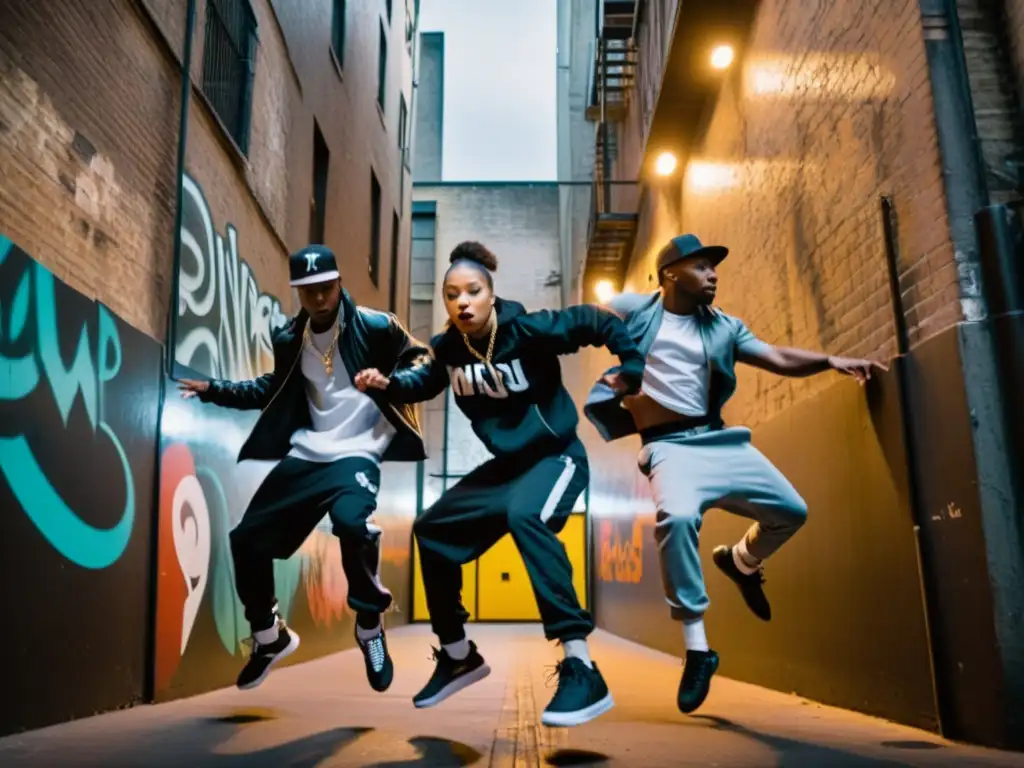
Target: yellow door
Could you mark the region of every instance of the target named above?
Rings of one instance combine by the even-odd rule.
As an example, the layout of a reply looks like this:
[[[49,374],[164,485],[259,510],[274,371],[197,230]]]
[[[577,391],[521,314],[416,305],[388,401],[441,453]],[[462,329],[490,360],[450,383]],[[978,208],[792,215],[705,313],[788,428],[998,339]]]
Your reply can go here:
[[[427,607],[418,552],[418,544],[413,536],[414,552],[413,563],[414,573],[413,596],[413,621],[428,621],[430,617]],[[470,621],[476,620],[477,562],[472,562],[463,566],[463,603],[470,615]]]
[[[479,559],[478,580],[478,619],[484,621],[540,621],[540,615],[525,566],[511,537],[507,535]],[[572,514],[568,519],[559,537],[566,549],[573,571],[573,583],[582,605],[586,608],[586,578],[587,570],[585,514]]]

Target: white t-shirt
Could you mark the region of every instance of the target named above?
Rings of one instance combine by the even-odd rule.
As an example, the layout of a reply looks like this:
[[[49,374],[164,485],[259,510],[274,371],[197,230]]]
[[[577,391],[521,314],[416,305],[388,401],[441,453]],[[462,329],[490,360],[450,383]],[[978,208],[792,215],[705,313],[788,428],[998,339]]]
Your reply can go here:
[[[700,417],[707,414],[709,391],[709,369],[696,315],[678,315],[665,311],[658,333],[648,353],[641,391],[666,408],[685,416]]]
[[[321,333],[310,333],[313,344],[320,352],[313,350],[304,342],[301,354],[301,370],[304,377],[312,427],[298,430],[292,435],[292,447],[289,456],[312,462],[329,463],[349,456],[363,456],[379,462],[396,431],[371,398],[354,386],[341,358],[339,350],[335,346],[333,372],[329,377],[321,358],[333,339],[334,329]]]

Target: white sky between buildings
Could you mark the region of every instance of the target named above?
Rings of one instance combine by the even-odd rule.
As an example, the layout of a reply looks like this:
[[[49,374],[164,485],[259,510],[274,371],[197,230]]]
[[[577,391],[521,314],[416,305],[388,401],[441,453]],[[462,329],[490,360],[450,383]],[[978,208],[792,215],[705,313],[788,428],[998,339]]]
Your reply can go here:
[[[548,181],[557,179],[556,77],[557,73],[557,0],[422,0],[419,32],[444,31],[445,37],[444,125],[442,178],[446,181],[502,181],[525,180]]]

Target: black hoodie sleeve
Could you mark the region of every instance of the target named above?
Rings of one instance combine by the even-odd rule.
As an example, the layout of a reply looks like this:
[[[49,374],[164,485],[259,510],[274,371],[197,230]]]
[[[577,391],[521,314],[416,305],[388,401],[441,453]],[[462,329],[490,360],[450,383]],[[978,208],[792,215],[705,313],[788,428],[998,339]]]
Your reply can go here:
[[[431,349],[418,348],[418,354],[413,358],[408,358],[391,374],[389,384],[386,392],[388,399],[395,403],[415,403],[431,400],[445,390],[449,380],[445,366],[439,362]]]
[[[516,319],[524,340],[530,345],[547,352],[558,355],[574,354],[583,346],[603,346],[620,358],[622,364],[608,373],[619,373],[634,390],[639,388],[643,376],[644,360],[630,336],[626,326],[620,318],[611,312],[595,305],[576,305],[560,311],[544,310],[527,314]]]

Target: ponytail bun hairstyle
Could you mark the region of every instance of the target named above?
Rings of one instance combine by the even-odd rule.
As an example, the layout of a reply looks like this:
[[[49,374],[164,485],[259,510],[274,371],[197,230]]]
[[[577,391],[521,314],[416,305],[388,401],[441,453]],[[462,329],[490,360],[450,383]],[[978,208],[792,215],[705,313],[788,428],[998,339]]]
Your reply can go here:
[[[479,242],[468,241],[459,244],[452,250],[449,261],[451,265],[445,275],[446,280],[449,272],[457,266],[471,265],[483,274],[490,289],[493,290],[493,277],[491,273],[498,269],[498,259],[492,252]]]

